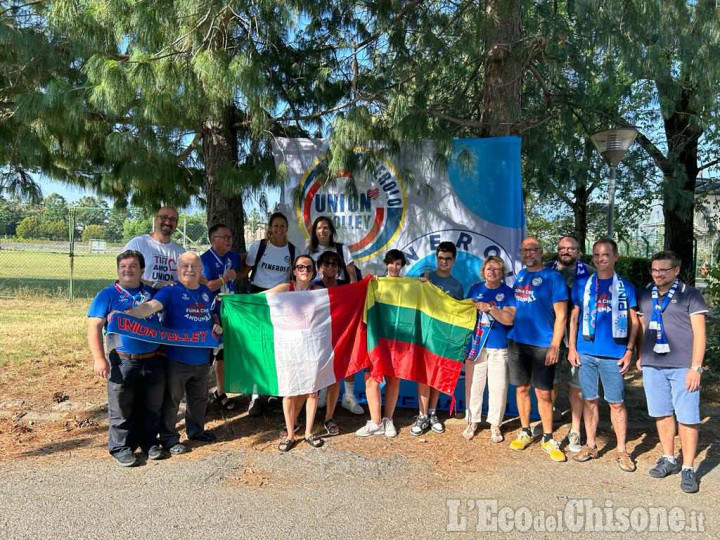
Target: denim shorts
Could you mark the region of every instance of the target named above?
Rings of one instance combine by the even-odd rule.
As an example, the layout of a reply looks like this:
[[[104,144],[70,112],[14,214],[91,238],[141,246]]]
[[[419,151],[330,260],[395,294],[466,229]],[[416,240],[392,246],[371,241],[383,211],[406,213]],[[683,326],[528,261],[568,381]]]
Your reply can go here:
[[[689,392],[686,387],[685,379],[689,368],[662,368],[650,366],[642,366],[643,378],[643,384],[645,392],[649,415],[657,418],[675,415],[679,423],[691,425],[700,423],[700,414],[699,410],[700,390]]]
[[[579,379],[580,387],[584,401],[585,400],[591,401],[599,398],[599,381],[602,382],[604,400],[609,403],[624,403],[624,378],[620,371],[618,364],[619,359],[599,357],[585,354],[580,354]]]
[[[568,360],[568,348],[563,344],[560,348],[559,359],[556,365],[553,383],[554,386],[559,384],[563,380],[567,380],[568,386],[580,389],[580,386],[578,376],[578,367],[572,366]]]

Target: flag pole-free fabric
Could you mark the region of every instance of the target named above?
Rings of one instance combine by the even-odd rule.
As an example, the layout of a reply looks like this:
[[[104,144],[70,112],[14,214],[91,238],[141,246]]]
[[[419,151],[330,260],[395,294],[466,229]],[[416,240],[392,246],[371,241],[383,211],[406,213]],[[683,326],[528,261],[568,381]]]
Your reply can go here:
[[[444,393],[452,395],[462,368],[468,344],[475,326],[477,310],[471,300],[458,301],[445,294],[431,283],[409,278],[379,278],[369,283],[365,306],[365,318],[367,325],[367,346],[373,366],[371,376],[377,380],[388,373],[402,379],[424,383]]]
[[[251,295],[227,295],[222,297],[222,317],[224,333],[225,367],[225,390],[234,393],[258,393],[263,395],[292,396],[313,393],[369,366],[364,328],[362,322],[366,293],[370,277],[358,283],[311,291],[276,293],[262,293]]]

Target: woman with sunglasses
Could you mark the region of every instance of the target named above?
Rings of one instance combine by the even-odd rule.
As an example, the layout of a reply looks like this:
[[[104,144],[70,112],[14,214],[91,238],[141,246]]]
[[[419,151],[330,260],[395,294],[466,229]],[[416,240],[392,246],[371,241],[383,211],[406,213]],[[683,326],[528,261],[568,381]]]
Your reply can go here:
[[[286,427],[282,430],[281,441],[278,446],[279,452],[287,452],[296,444],[295,433],[295,425],[304,401],[306,409],[306,423],[304,440],[314,448],[319,448],[324,445],[324,440],[319,436],[313,434],[313,428],[317,407],[317,392],[298,396],[289,396],[283,397],[283,409]],[[282,292],[305,291],[313,290],[317,288],[312,282],[316,275],[315,263],[312,258],[306,255],[299,255],[292,264],[292,276],[289,282],[280,284],[265,291],[269,293]]]
[[[337,255],[337,270],[334,275],[337,284],[344,284],[357,281],[356,269],[347,245],[340,243],[336,241],[337,235],[332,219],[325,216],[319,216],[314,220],[311,230],[311,239],[305,251],[309,255],[318,263],[318,274],[323,277],[323,270],[319,263],[319,259],[323,253],[333,253]],[[347,377],[345,381],[345,393],[341,402],[341,406],[352,413],[358,415],[364,414],[363,408],[359,405],[355,396],[353,377]],[[328,402],[329,396],[321,391],[319,399],[319,406],[324,407]],[[330,407],[334,413],[335,404]],[[332,420],[332,414],[329,418]]]
[[[363,427],[356,431],[356,435],[362,437],[377,435],[384,435],[388,437],[396,437],[398,433],[393,422],[393,416],[399,393],[399,379],[393,375],[385,373],[385,417],[381,417],[381,411],[382,398],[380,388],[380,381],[376,380],[371,376],[366,379],[366,390],[368,406],[371,418]],[[387,271],[385,277],[394,278],[400,277],[401,270],[408,263],[401,250],[393,249],[387,252],[384,259]],[[385,370],[393,366],[384,366]]]

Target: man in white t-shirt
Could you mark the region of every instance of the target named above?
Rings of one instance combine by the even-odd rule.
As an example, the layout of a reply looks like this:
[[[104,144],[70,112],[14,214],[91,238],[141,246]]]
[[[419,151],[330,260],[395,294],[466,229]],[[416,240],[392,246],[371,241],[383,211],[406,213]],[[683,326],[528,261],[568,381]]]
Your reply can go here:
[[[124,248],[124,250],[134,250],[142,253],[146,263],[142,278],[142,282],[157,289],[174,284],[177,280],[177,262],[181,254],[185,252],[184,248],[170,239],[177,227],[178,221],[178,213],[175,208],[167,206],[161,208],[156,212],[153,233],[137,236],[131,239]]]

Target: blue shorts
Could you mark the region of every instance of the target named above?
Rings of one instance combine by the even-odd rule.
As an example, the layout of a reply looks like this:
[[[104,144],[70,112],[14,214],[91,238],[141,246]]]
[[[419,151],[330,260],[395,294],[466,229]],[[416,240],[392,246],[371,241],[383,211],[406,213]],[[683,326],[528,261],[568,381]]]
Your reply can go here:
[[[700,424],[700,414],[699,409],[700,391],[689,392],[686,387],[686,374],[690,368],[661,368],[650,366],[642,366],[643,378],[643,385],[645,392],[649,415],[657,418],[675,415],[679,423],[691,425]]]
[[[624,377],[620,372],[619,359],[598,357],[584,354],[580,354],[579,379],[580,388],[582,393],[583,399],[589,401],[599,399],[599,379],[602,383],[604,400],[609,403],[624,403]]]

